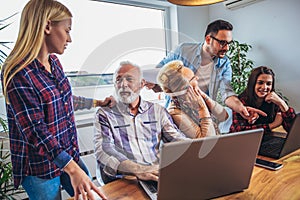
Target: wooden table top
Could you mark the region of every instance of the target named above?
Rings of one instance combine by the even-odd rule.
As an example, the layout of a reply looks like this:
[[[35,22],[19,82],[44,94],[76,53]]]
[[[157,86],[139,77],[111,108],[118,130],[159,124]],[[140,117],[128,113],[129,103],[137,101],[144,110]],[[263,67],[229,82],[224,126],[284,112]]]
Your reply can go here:
[[[240,199],[244,200],[271,199],[276,199],[280,200],[284,199],[291,200],[296,200],[300,199],[300,148],[298,150],[280,159],[276,160],[270,158],[262,157],[265,159],[283,164],[283,168],[279,169],[278,171],[274,171],[263,168],[256,166],[254,167],[249,187],[245,191],[233,194],[220,197],[215,200],[225,200]],[[149,198],[147,195],[139,185],[137,181],[134,177],[125,177],[127,178],[120,179],[100,187],[101,191],[107,196],[109,200],[148,200]]]
[[[255,166],[252,175],[250,183],[249,188],[241,192],[234,194],[218,198],[218,200],[244,199],[250,200],[255,199],[269,199],[276,200],[274,199],[283,200],[296,200],[300,199],[300,149],[282,158],[277,160],[259,156],[264,159],[284,164],[282,168],[277,171],[274,171],[259,167]]]
[[[252,175],[250,182],[249,187],[242,192],[237,193],[220,197],[214,199],[219,200],[245,199],[248,200],[266,199],[279,200],[300,200],[300,149],[297,150],[279,159],[274,159],[261,156],[257,156],[266,160],[277,162],[283,164],[282,168],[276,171],[266,169],[261,167],[255,166],[253,170]],[[138,183],[135,177],[128,177],[114,181],[99,188],[107,196],[109,200],[148,200],[150,199]],[[284,132],[284,130],[279,127],[276,131]],[[72,198],[68,199],[72,200]]]

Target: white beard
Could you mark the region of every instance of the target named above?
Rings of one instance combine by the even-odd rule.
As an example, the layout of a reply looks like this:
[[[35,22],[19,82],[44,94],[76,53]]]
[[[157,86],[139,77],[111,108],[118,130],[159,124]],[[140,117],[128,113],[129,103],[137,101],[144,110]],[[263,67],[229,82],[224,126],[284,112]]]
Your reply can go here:
[[[126,104],[130,104],[136,100],[139,96],[140,92],[140,90],[136,92],[136,93],[132,91],[132,90],[128,88],[129,89],[119,89],[117,92],[118,99],[123,103]],[[131,94],[129,95],[121,95],[121,92],[128,92]]]

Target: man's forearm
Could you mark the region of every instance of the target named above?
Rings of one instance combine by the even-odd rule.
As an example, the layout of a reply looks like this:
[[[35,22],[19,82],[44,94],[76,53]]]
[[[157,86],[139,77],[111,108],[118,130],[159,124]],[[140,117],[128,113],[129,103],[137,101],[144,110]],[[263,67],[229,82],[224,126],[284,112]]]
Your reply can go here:
[[[142,165],[134,162],[130,160],[125,160],[120,163],[118,167],[118,172],[119,174],[128,175],[132,175],[137,176],[138,174],[149,173],[153,172],[154,170],[158,170],[155,168],[159,166],[157,165]]]
[[[237,96],[231,96],[229,97],[225,100],[225,104],[234,111],[239,113],[243,110],[244,106],[240,100],[239,100]]]
[[[138,164],[134,162],[129,160],[124,160],[126,161],[123,161],[119,164],[118,169],[118,173],[126,175],[135,175],[135,174],[140,172],[141,170],[141,166]]]

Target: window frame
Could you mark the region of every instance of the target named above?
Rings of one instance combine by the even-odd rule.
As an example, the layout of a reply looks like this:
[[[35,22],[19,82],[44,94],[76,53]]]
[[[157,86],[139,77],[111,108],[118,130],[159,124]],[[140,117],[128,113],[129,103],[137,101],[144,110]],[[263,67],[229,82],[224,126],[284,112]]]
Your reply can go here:
[[[176,9],[172,9],[172,8],[176,8],[175,6],[165,1],[159,0],[91,0],[89,1],[101,2],[112,3],[122,5],[134,6],[146,8],[157,9],[164,11],[163,21],[165,33],[165,38],[166,56],[168,52],[172,50],[173,46],[178,43],[178,36],[174,36],[171,32],[172,28],[172,24],[174,24],[178,21],[171,21],[171,15],[172,15],[174,11],[176,15]],[[175,26],[176,32],[177,30],[177,26]]]
[[[97,2],[112,3],[122,5],[134,6],[138,7],[156,9],[164,11],[163,20],[165,39],[165,54],[167,55],[168,52],[172,50],[173,47],[177,44],[178,44],[178,35],[174,34],[172,34],[172,31],[177,31],[178,29],[176,23],[177,25],[177,19],[173,17],[171,22],[171,16],[177,15],[177,11],[176,6],[175,6],[171,4],[166,1],[158,0],[89,0],[92,1]],[[2,89],[0,92],[0,97],[2,97],[3,99]]]

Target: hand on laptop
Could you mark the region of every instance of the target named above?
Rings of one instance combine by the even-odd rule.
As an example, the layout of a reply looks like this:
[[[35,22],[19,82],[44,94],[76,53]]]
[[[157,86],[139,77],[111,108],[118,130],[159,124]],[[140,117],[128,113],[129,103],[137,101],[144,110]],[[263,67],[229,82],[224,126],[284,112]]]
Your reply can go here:
[[[132,175],[136,176],[138,179],[145,180],[151,180],[158,181],[158,172],[159,166],[158,164],[152,165],[142,165],[134,162],[130,160],[126,160],[122,162],[121,162],[118,168],[118,172],[123,174]]]
[[[154,165],[150,166],[141,166],[141,171],[136,173],[136,177],[139,179],[144,180],[151,180],[158,181],[158,170],[159,166],[157,165]]]

